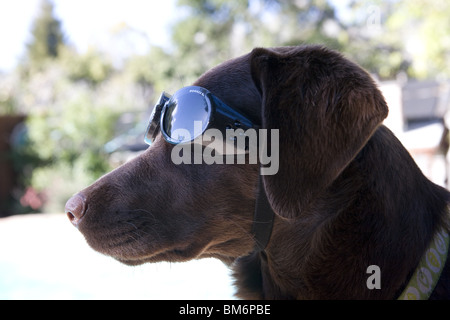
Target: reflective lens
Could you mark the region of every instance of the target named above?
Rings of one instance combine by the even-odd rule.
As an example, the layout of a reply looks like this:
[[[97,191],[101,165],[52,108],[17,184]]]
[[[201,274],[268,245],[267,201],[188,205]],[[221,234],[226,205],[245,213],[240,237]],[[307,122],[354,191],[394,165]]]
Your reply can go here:
[[[209,122],[211,107],[209,99],[205,97],[206,93],[201,90],[203,88],[193,89],[192,87],[185,90],[181,90],[176,93],[168,103],[165,108],[162,125],[164,134],[170,139],[170,142],[175,143],[187,142],[192,140],[201,135],[207,127]]]
[[[172,97],[164,92],[161,96],[152,113],[146,135],[145,140],[148,144],[151,144],[160,131],[165,140],[173,144],[177,144],[185,142],[189,142],[204,134],[209,129],[214,129],[223,135],[229,130],[239,129],[245,131],[248,129],[257,127],[245,116],[227,105],[206,89],[198,86],[190,86],[178,90]],[[215,142],[215,135],[211,135],[213,136]],[[206,139],[208,142],[212,139]]]

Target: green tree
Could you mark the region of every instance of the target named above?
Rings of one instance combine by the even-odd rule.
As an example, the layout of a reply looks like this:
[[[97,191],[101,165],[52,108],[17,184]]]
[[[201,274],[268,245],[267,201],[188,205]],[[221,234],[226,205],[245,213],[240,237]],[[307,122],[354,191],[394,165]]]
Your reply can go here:
[[[41,0],[40,7],[40,11],[38,16],[35,20],[31,31],[32,37],[31,42],[27,44],[27,57],[31,63],[37,65],[41,64],[50,58],[56,58],[59,54],[61,46],[65,44],[64,35],[61,28],[61,21],[54,16],[54,4],[49,0]]]
[[[78,81],[84,81],[93,87],[105,81],[113,72],[113,67],[111,62],[107,59],[103,53],[92,47],[88,49],[84,54],[80,54],[71,48],[65,47],[61,51],[59,59],[61,64],[65,67],[71,80]]]
[[[241,0],[235,1],[213,0],[179,0],[178,4],[186,10],[185,18],[176,23],[173,29],[174,57],[179,61],[177,71],[181,75],[186,76],[185,82],[188,83],[209,68],[225,60],[245,53],[256,47],[292,45],[297,45],[311,43],[319,43],[335,49],[341,49],[346,40],[345,33],[345,26],[338,21],[333,7],[325,0],[288,1],[284,0]]]
[[[408,71],[409,75],[418,78],[450,77],[450,10],[450,2],[443,0],[426,1],[424,0],[411,0],[409,1],[400,1],[394,2],[394,9],[386,20],[386,26],[389,32],[399,35],[403,41],[403,55],[409,58],[410,64]]]
[[[347,34],[347,40],[343,45],[342,50],[348,57],[357,62],[370,72],[377,75],[382,79],[391,79],[396,77],[399,73],[407,70],[409,63],[407,57],[402,54],[403,40],[401,34],[392,31],[387,22],[389,18],[395,11],[395,6],[396,0],[389,1],[375,0],[353,0],[348,7],[344,9],[348,15],[347,19],[343,22],[346,26]]]

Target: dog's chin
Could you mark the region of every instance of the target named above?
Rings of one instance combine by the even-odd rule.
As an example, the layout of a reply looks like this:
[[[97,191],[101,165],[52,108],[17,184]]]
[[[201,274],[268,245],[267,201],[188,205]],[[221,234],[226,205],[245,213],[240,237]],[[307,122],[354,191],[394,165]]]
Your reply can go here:
[[[139,256],[122,255],[118,256],[111,255],[113,258],[122,263],[129,266],[135,266],[147,263],[168,262],[185,262],[196,259],[211,258],[215,258],[220,260],[229,266],[238,256],[242,256],[249,253],[246,251],[241,254],[236,253],[236,254],[224,252],[220,252],[220,250],[214,250],[210,251],[206,246],[201,246],[191,245],[180,249],[172,249],[164,251],[160,251],[157,253]],[[251,246],[248,251],[251,252]]]
[[[109,256],[126,265],[133,266],[149,263],[164,262],[184,262],[198,258],[202,255],[203,246],[191,244],[187,246],[155,250],[150,249],[138,253],[134,250],[126,247],[120,248],[116,248],[112,251],[92,246],[96,251]]]
[[[175,251],[168,252],[157,254],[153,256],[143,257],[130,258],[130,257],[125,258],[121,257],[113,257],[118,261],[126,265],[130,266],[134,266],[141,265],[146,263],[167,262],[185,262],[196,258],[196,256],[188,257],[184,254],[180,254]]]

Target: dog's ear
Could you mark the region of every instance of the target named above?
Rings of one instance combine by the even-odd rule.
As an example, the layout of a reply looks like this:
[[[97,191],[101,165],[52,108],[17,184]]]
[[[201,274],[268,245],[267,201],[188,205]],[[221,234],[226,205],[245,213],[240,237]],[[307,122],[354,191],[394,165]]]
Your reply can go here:
[[[279,129],[279,170],[276,175],[264,175],[264,184],[269,201],[277,214],[286,218],[294,218],[300,216],[332,183],[363,147],[388,113],[388,109],[382,95],[369,75],[357,65],[349,61],[336,52],[320,47],[305,47],[278,48],[270,49],[254,49],[251,54],[251,70],[253,79],[262,96],[262,124],[265,129]],[[276,146],[272,143],[272,149]]]

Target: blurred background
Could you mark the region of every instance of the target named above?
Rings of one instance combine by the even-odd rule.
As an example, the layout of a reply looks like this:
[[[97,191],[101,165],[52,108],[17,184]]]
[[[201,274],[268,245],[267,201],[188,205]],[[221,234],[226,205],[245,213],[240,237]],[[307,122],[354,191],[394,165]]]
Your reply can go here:
[[[396,134],[414,157],[425,174],[436,183],[448,187],[448,110],[450,103],[450,2],[443,0],[375,1],[339,0],[178,0],[156,1],[130,0],[13,0],[0,3],[0,299],[31,298],[152,298],[159,299],[182,298],[230,298],[233,292],[227,268],[214,261],[198,261],[182,265],[161,264],[134,268],[125,267],[90,250],[62,213],[66,201],[72,194],[93,182],[97,178],[145,150],[143,136],[152,107],[162,90],[173,92],[189,84],[207,70],[221,62],[246,53],[255,47],[309,44],[321,44],[341,52],[371,73],[378,83],[390,107],[390,115],[385,122]],[[189,277],[203,279],[205,283],[190,282]]]

